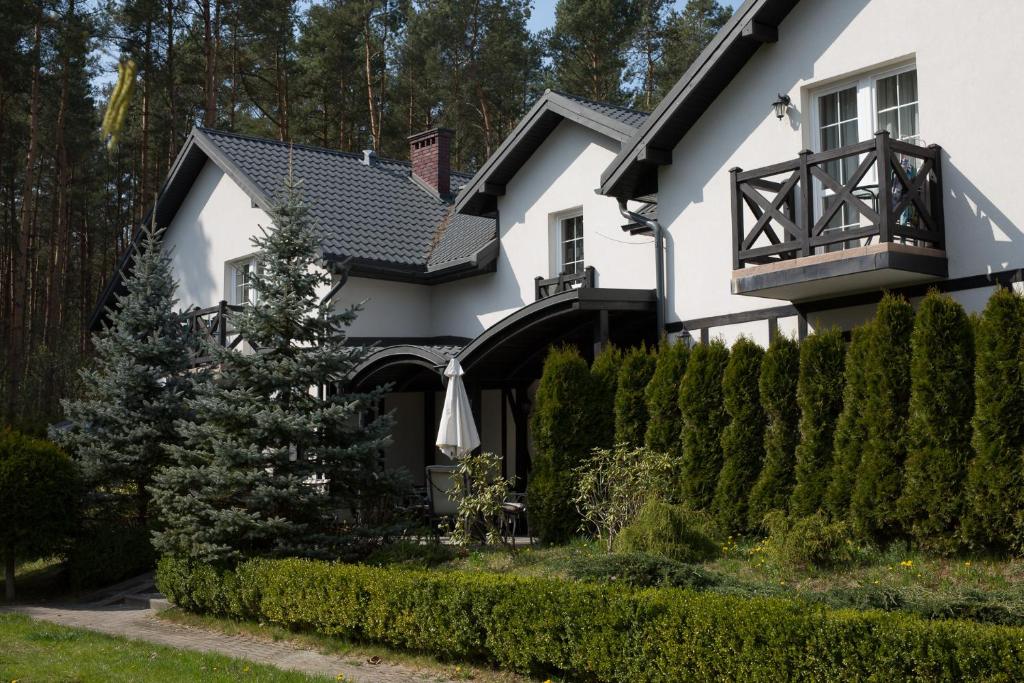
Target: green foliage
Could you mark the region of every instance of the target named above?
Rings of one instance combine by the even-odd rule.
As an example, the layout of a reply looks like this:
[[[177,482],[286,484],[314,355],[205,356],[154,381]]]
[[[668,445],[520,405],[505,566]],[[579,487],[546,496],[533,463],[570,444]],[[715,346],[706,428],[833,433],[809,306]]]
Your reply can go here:
[[[573,501],[586,527],[600,539],[605,540],[609,550],[621,529],[630,523],[649,498],[664,498],[670,495],[675,473],[674,463],[669,455],[644,448],[629,448],[622,446],[613,449],[596,449],[586,461],[575,471],[576,491]]]
[[[643,447],[648,420],[645,392],[655,370],[656,358],[648,352],[644,344],[626,351],[623,357],[618,379],[618,389],[615,400],[615,443],[635,447]]]
[[[843,403],[845,381],[844,364],[846,347],[841,332],[836,328],[810,334],[800,345],[799,374],[797,390],[797,401],[800,412],[799,423],[799,438],[795,458],[795,482],[789,505],[791,513],[798,516],[809,515],[822,508],[833,470],[833,455],[834,437]],[[847,420],[856,416],[851,412]]]
[[[375,566],[384,566],[399,565],[412,568],[428,568],[443,564],[455,558],[457,554],[455,549],[450,545],[439,543],[421,543],[417,541],[401,540],[380,547],[368,555],[365,560],[365,564]]]
[[[586,398],[590,393],[591,386],[590,369],[574,347],[553,347],[546,357],[531,413],[531,433],[535,450],[528,486],[529,522],[532,532],[544,542],[563,542],[576,531],[579,521],[572,504],[574,485],[572,470],[585,460],[590,448],[591,435],[588,430],[591,423]]]
[[[874,611],[834,610],[800,601],[766,597],[745,598],[669,588],[639,590],[621,586],[478,573],[421,571],[348,565],[296,559],[248,561],[233,572],[221,572],[165,557],[158,569],[158,586],[174,603],[186,609],[233,618],[275,623],[285,627],[432,654],[447,660],[472,660],[539,677],[556,675],[565,679],[601,682],[642,680],[657,683],[721,680],[765,681],[884,680],[1009,680],[1024,667],[1024,629],[950,620],[929,621],[912,615]]]
[[[692,565],[669,559],[663,556],[640,553],[625,553],[575,558],[569,565],[569,574],[573,579],[598,583],[615,584],[637,587],[663,587],[686,588],[698,590],[714,586],[719,580],[716,575]]]
[[[681,445],[680,441],[682,422],[679,405],[679,386],[685,372],[690,353],[689,346],[681,340],[671,344],[663,340],[657,351],[655,371],[645,390],[645,400],[649,417],[645,438],[645,443],[648,448],[678,457],[681,453]]]
[[[800,369],[800,346],[797,341],[780,335],[769,345],[762,362],[759,383],[760,396],[766,419],[764,442],[765,459],[761,472],[750,494],[748,510],[748,528],[758,528],[765,515],[772,510],[787,510],[794,483],[795,450],[798,442],[798,425],[800,414],[797,398],[798,381]]]
[[[690,510],[683,506],[666,503],[654,498],[650,498],[629,525],[624,528],[616,538],[613,549],[620,553],[643,553],[661,556],[680,562],[701,562],[718,556],[718,547],[713,539],[718,531],[708,513]]]
[[[502,530],[503,505],[511,489],[511,484],[502,474],[503,461],[501,457],[490,453],[472,453],[458,459],[455,475],[452,479],[452,495],[459,505],[452,537],[454,543],[465,546],[474,540],[482,538],[487,545],[497,545],[503,543]]]
[[[655,103],[666,94],[712,39],[731,17],[733,12],[731,7],[725,6],[716,0],[688,0],[682,10],[672,9],[665,22],[662,41],[663,51],[661,58],[654,66],[657,85]]]
[[[76,531],[67,556],[67,567],[70,586],[76,590],[110,585],[153,569],[158,559],[151,542],[149,528],[140,526],[132,520],[115,519],[89,520]]]
[[[719,525],[728,533],[743,533],[747,528],[749,495],[759,476],[764,456],[765,413],[762,407],[759,386],[764,350],[749,338],[741,337],[733,345],[723,379],[724,408],[731,419],[721,435],[723,462],[711,507]]]
[[[638,20],[637,5],[626,0],[562,0],[556,4],[554,26],[547,34],[547,47],[553,63],[553,84],[556,89],[594,100],[622,104],[628,103],[623,83],[631,40]]]
[[[825,568],[848,565],[856,559],[856,549],[849,526],[845,521],[831,521],[821,512],[798,518],[788,517],[782,512],[774,511],[765,516],[764,524],[768,531],[768,537],[759,547],[770,559],[781,565],[798,569]]]
[[[911,339],[911,391],[908,426],[908,451],[905,472],[905,485],[898,506],[905,523],[918,546],[928,550],[948,553],[956,550],[960,543],[959,526],[964,510],[964,488],[968,463],[971,455],[971,421],[974,409],[974,343],[971,323],[963,308],[950,297],[932,289],[919,306]]]
[[[618,346],[608,343],[595,358],[591,367],[592,392],[590,402],[591,446],[609,449],[615,445],[615,424],[616,396],[619,384],[619,376],[623,355]]]
[[[1021,367],[1021,350],[1024,337],[1024,300],[1011,290],[999,290],[992,295],[978,321],[976,335],[975,404],[973,442],[975,456],[969,465],[967,485],[967,510],[963,525],[965,540],[975,548],[988,548],[1003,552],[1020,547],[1024,523],[1021,492],[1024,481],[1021,456],[1024,451],[1024,385]]]
[[[910,397],[911,336],[914,320],[914,308],[904,299],[886,293],[878,306],[873,324],[874,330],[867,355],[868,370],[863,415],[867,428],[866,438],[851,497],[850,517],[853,529],[860,537],[880,541],[888,541],[901,535],[903,531],[897,505],[903,486],[903,471],[907,449],[907,425]]]
[[[681,440],[683,449],[681,481],[682,499],[693,509],[705,509],[710,507],[722,465],[722,432],[729,420],[723,404],[722,382],[730,352],[719,339],[710,343],[697,345],[693,348],[680,386],[679,403],[683,423]]]
[[[874,326],[870,322],[853,330],[851,343],[845,358],[845,381],[842,408],[836,423],[831,473],[825,493],[825,508],[835,519],[845,519],[849,516],[850,501],[867,434],[867,426],[864,413],[867,394],[867,380],[870,360],[868,356],[874,332]],[[795,499],[792,511],[796,514],[809,514],[814,511],[806,507],[797,507]]]

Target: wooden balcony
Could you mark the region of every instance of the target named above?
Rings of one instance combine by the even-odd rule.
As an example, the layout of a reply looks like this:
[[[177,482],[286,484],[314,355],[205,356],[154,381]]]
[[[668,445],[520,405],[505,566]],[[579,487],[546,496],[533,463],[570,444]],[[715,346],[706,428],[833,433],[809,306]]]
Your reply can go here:
[[[593,266],[588,266],[580,273],[569,274],[563,273],[553,278],[546,279],[539,276],[535,277],[535,300],[538,301],[544,298],[569,290],[583,288],[593,288],[595,284],[595,271]]]
[[[212,359],[205,351],[210,344],[230,349],[234,349],[242,343],[242,337],[233,327],[231,323],[231,317],[233,313],[241,311],[242,307],[238,305],[230,305],[226,301],[222,301],[216,306],[201,309],[197,308],[182,313],[182,318],[194,342],[195,355],[192,360],[193,364],[198,365],[209,363]]]
[[[947,277],[939,146],[923,147],[892,139],[885,131],[876,134],[874,139],[822,153],[801,152],[797,159],[750,171],[731,169],[733,252],[732,293],[737,294],[800,301],[915,284]]]

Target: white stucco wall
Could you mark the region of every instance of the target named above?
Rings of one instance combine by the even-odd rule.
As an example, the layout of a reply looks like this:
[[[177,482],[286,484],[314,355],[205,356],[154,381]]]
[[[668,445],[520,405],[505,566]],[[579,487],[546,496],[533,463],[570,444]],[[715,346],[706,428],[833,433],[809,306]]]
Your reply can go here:
[[[422,285],[355,277],[351,277],[341,289],[336,299],[336,306],[343,308],[362,302],[364,307],[348,331],[351,336],[410,337],[425,337],[431,335],[432,317],[430,288]]]
[[[949,278],[955,278],[1024,266],[1024,195],[1017,188],[1016,152],[1024,146],[1024,131],[1016,119],[1024,97],[1014,85],[1024,58],[1024,45],[1017,35],[1024,16],[1024,3],[1004,1],[965,4],[949,0],[847,0],[799,3],[779,28],[779,42],[763,45],[673,151],[673,165],[662,167],[659,178],[659,217],[669,233],[669,321],[686,320],[776,306],[787,302],[730,294],[732,249],[729,168],[752,169],[795,158],[800,150],[811,145],[811,93],[822,86],[886,64],[916,61],[922,141],[941,145]],[[778,92],[790,95],[794,107],[789,118],[778,121],[769,109]],[[767,322],[749,332],[761,343],[767,342]],[[972,307],[985,297],[960,295]],[[731,337],[733,330],[722,330],[722,336]]]

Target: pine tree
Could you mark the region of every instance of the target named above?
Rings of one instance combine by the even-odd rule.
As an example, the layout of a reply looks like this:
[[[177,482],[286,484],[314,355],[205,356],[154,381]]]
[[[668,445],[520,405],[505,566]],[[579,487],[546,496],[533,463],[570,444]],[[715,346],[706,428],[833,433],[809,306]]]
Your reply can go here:
[[[967,467],[971,454],[971,421],[974,410],[974,342],[971,322],[963,307],[950,297],[931,290],[919,306],[911,340],[911,392],[908,427],[908,451],[906,465],[906,483],[898,508],[918,547],[948,554],[960,545],[959,528],[964,508],[964,489]]]
[[[681,438],[683,451],[680,488],[683,501],[694,509],[702,510],[710,507],[722,465],[721,434],[729,419],[723,404],[722,381],[729,358],[729,351],[721,340],[715,340],[707,344],[700,344],[693,348],[680,386],[679,403],[682,420]]]
[[[559,0],[556,6],[555,24],[548,37],[548,54],[552,61],[554,85],[558,89],[594,100],[624,104],[627,98],[622,86],[627,64],[628,49],[637,23],[637,6],[627,0]]]
[[[864,416],[867,429],[863,455],[859,464],[851,497],[851,519],[854,529],[861,537],[883,542],[899,537],[903,531],[896,505],[904,484],[904,467],[907,449],[907,425],[910,395],[910,344],[914,318],[913,307],[903,298],[886,294],[878,306],[873,324],[874,330],[867,355],[868,366]]]
[[[666,21],[664,29],[664,51],[655,69],[656,93],[655,102],[667,93],[686,70],[732,16],[732,8],[722,5],[716,0],[688,0],[681,12],[673,10]]]
[[[590,410],[593,447],[612,448],[615,443],[615,421],[616,399],[619,383],[619,376],[623,355],[621,350],[613,344],[606,344],[593,361],[590,371],[592,396]]]
[[[362,496],[372,496],[377,452],[388,442],[389,416],[360,420],[382,397],[382,390],[349,394],[338,385],[366,355],[362,348],[346,346],[344,329],[355,319],[357,309],[337,311],[319,298],[317,289],[330,284],[329,276],[317,266],[318,246],[298,182],[288,178],[282,195],[270,213],[274,225],[252,240],[258,252],[254,283],[258,299],[234,318],[236,330],[255,351],[248,353],[210,346],[218,368],[217,380],[201,383],[189,405],[195,419],[178,423],[184,442],[171,448],[173,463],[159,474],[153,493],[165,528],[154,536],[154,543],[162,553],[212,562],[233,562],[246,557],[287,554],[324,555],[331,551],[322,532],[330,510],[355,506]],[[327,478],[324,492],[309,482],[316,474]],[[338,391],[317,391],[334,383]]]
[[[671,344],[663,340],[658,349],[655,371],[645,391],[645,397],[649,418],[645,439],[646,446],[655,451],[672,454],[677,457],[681,454],[681,445],[680,441],[682,422],[679,405],[679,386],[686,369],[691,349],[685,342],[680,341]]]
[[[795,452],[799,436],[798,425],[800,414],[797,396],[800,365],[800,345],[790,337],[779,336],[769,345],[762,362],[759,383],[760,396],[766,419],[764,442],[764,465],[750,495],[748,518],[749,529],[758,528],[769,511],[776,510],[786,511],[794,483]]]
[[[974,548],[986,548],[1001,552],[1018,549],[1021,538],[1021,493],[1024,477],[1021,455],[1024,450],[1024,372],[1021,368],[1021,351],[1024,338],[1024,299],[1011,290],[999,290],[992,295],[978,321],[976,333],[975,405],[973,443],[975,455],[969,465],[966,496],[967,508],[963,524],[964,539]]]
[[[827,489],[832,478],[834,455],[833,448],[838,419],[843,407],[844,388],[846,383],[844,371],[845,345],[841,332],[837,329],[828,329],[808,336],[800,345],[800,361],[797,400],[800,411],[799,426],[799,442],[796,450],[795,485],[788,505],[793,516],[810,516],[824,507]]]
[[[67,430],[52,430],[53,439],[74,455],[81,465],[85,481],[100,502],[110,502],[117,508],[128,502],[138,524],[145,526],[149,522],[150,486],[158,469],[168,461],[165,445],[179,440],[175,421],[185,416],[185,400],[189,397],[191,384],[189,343],[186,332],[174,310],[177,302],[169,258],[162,252],[159,231],[149,227],[133,245],[133,265],[125,280],[125,293],[117,295],[108,326],[92,336],[96,355],[94,364],[81,372],[82,398],[62,402],[69,425]]]
[[[764,350],[749,338],[741,337],[733,345],[723,377],[723,405],[730,419],[721,435],[722,465],[712,503],[712,511],[722,529],[731,533],[743,533],[747,528],[749,495],[761,471],[764,455],[765,414],[761,404],[759,385]]]
[[[615,405],[615,444],[626,444],[630,447],[634,448],[643,446],[648,420],[648,416],[645,399],[645,391],[655,369],[656,360],[648,351],[645,344],[626,350],[623,358],[619,374]]]

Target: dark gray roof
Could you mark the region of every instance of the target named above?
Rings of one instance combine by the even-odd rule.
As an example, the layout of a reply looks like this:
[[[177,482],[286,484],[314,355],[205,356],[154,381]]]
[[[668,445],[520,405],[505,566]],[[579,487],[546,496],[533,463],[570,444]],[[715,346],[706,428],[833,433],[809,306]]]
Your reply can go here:
[[[639,128],[648,117],[648,112],[603,102],[595,101],[560,91],[552,91],[557,93],[611,119],[618,120],[633,128]]]

